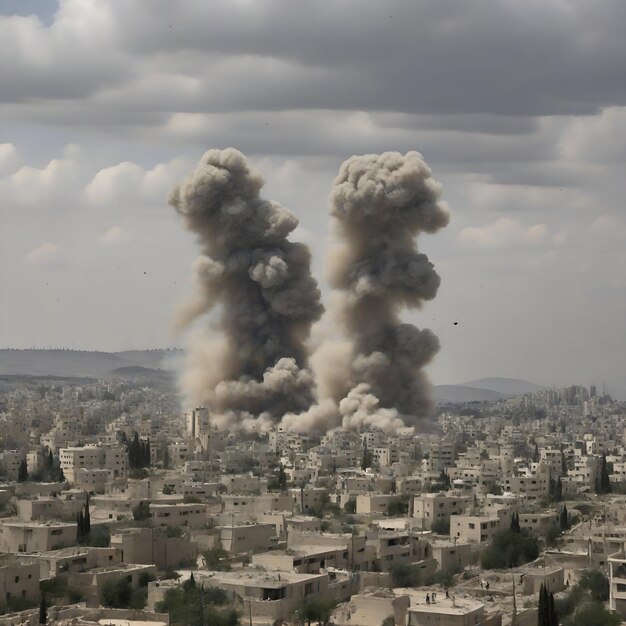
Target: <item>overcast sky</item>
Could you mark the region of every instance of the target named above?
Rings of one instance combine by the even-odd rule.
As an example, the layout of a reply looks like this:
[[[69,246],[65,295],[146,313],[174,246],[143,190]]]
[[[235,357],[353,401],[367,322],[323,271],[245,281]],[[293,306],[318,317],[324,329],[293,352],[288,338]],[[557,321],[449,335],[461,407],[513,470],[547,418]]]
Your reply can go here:
[[[267,179],[265,194],[290,208],[301,220],[296,235],[313,248],[315,274],[324,286],[324,255],[329,236],[327,197],[340,162],[356,153],[420,150],[442,186],[453,217],[448,228],[418,241],[443,277],[439,297],[405,319],[437,332],[443,346],[429,370],[435,383],[453,383],[485,376],[514,376],[545,384],[600,382],[626,376],[626,72],[625,1],[569,2],[563,0],[383,1],[153,0],[4,0],[0,5],[0,120],[0,347],[59,346],[105,350],[182,345],[171,333],[171,317],[177,301],[189,290],[190,265],[198,249],[165,199],[172,184],[188,172],[206,149],[233,146],[243,151]]]

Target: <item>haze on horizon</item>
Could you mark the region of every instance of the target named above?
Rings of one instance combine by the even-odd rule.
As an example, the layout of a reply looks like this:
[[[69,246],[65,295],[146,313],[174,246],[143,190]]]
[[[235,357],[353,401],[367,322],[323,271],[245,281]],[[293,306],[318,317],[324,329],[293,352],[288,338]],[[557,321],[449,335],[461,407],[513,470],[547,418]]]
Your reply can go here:
[[[519,3],[477,0],[469,13],[444,0],[411,3],[362,1],[299,3],[280,1],[254,2],[61,0],[7,0],[0,5],[1,78],[0,113],[4,122],[0,150],[0,346],[20,348],[61,346],[111,351],[182,344],[171,332],[174,306],[189,289],[190,266],[198,249],[167,203],[168,192],[209,148],[237,147],[264,174],[268,196],[284,204],[301,220],[294,236],[312,247],[314,272],[327,305],[332,299],[323,268],[329,239],[328,196],[339,164],[352,155],[389,150],[419,150],[443,185],[443,199],[451,206],[451,225],[436,236],[421,236],[420,247],[435,264],[442,280],[437,299],[402,317],[438,334],[442,348],[427,369],[434,383],[458,382],[489,376],[509,376],[544,384],[600,382],[626,376],[626,184],[624,174],[626,156],[625,3],[617,1],[589,4],[549,0]],[[328,318],[313,333],[315,342],[323,334]]]

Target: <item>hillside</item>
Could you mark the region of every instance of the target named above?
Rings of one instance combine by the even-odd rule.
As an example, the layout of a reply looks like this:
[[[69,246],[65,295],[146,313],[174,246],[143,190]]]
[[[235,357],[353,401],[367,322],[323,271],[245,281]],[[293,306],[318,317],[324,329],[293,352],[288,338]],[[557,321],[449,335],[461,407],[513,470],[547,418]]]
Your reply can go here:
[[[171,369],[173,360],[181,351],[173,350],[137,350],[112,353],[92,351],[60,350],[26,350],[0,349],[0,375],[41,376],[80,377],[104,377],[110,372],[121,368],[138,367],[152,370]]]
[[[491,377],[460,383],[460,386],[487,390],[510,396],[521,395],[528,393],[534,393],[544,388],[539,385],[523,380],[499,377]]]
[[[434,386],[434,399],[438,404],[449,403],[488,402],[493,402],[511,397],[511,395],[503,394],[493,390],[474,388],[468,386],[458,385],[438,385]]]

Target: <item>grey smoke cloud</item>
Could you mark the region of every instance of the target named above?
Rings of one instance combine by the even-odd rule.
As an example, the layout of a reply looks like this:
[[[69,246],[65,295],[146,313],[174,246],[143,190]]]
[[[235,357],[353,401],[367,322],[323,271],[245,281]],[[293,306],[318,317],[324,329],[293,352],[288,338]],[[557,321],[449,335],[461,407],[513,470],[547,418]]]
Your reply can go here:
[[[169,201],[184,219],[186,227],[197,235],[201,251],[193,267],[197,289],[192,300],[177,317],[183,329],[215,307],[220,307],[218,326],[223,336],[219,346],[212,351],[207,333],[202,338],[195,334],[188,348],[188,365],[181,381],[191,404],[209,404],[217,424],[235,426],[259,425],[264,428],[279,420],[285,413],[306,411],[313,402],[315,394],[314,378],[307,368],[306,342],[312,325],[323,313],[319,288],[310,271],[310,254],[306,245],[289,241],[288,237],[298,224],[297,218],[282,206],[259,196],[264,181],[258,172],[250,168],[243,154],[231,148],[206,152],[193,172],[171,192]]]
[[[408,424],[432,409],[430,385],[422,369],[439,349],[438,339],[431,331],[401,322],[399,315],[403,307],[419,308],[423,302],[435,297],[441,281],[428,257],[418,252],[415,239],[420,232],[434,233],[448,224],[449,216],[446,204],[440,200],[441,185],[433,179],[431,171],[418,152],[388,152],[378,155],[353,156],[342,164],[331,193],[331,212],[340,242],[329,256],[329,277],[332,286],[343,294],[341,317],[347,335],[352,343],[352,361],[344,379],[336,379],[332,395],[339,404],[343,427],[374,426],[378,424],[387,431],[402,424],[401,416]]]

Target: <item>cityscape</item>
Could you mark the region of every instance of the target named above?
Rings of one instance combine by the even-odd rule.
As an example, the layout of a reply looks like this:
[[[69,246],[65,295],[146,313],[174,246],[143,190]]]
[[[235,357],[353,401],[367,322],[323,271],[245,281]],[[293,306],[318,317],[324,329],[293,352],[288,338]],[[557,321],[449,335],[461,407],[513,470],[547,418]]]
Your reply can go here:
[[[616,626],[626,622],[626,196],[624,133],[626,126],[626,2],[585,3],[574,0],[386,0],[184,0],[5,0],[0,3],[0,113],[3,129],[0,153],[0,626]]]

